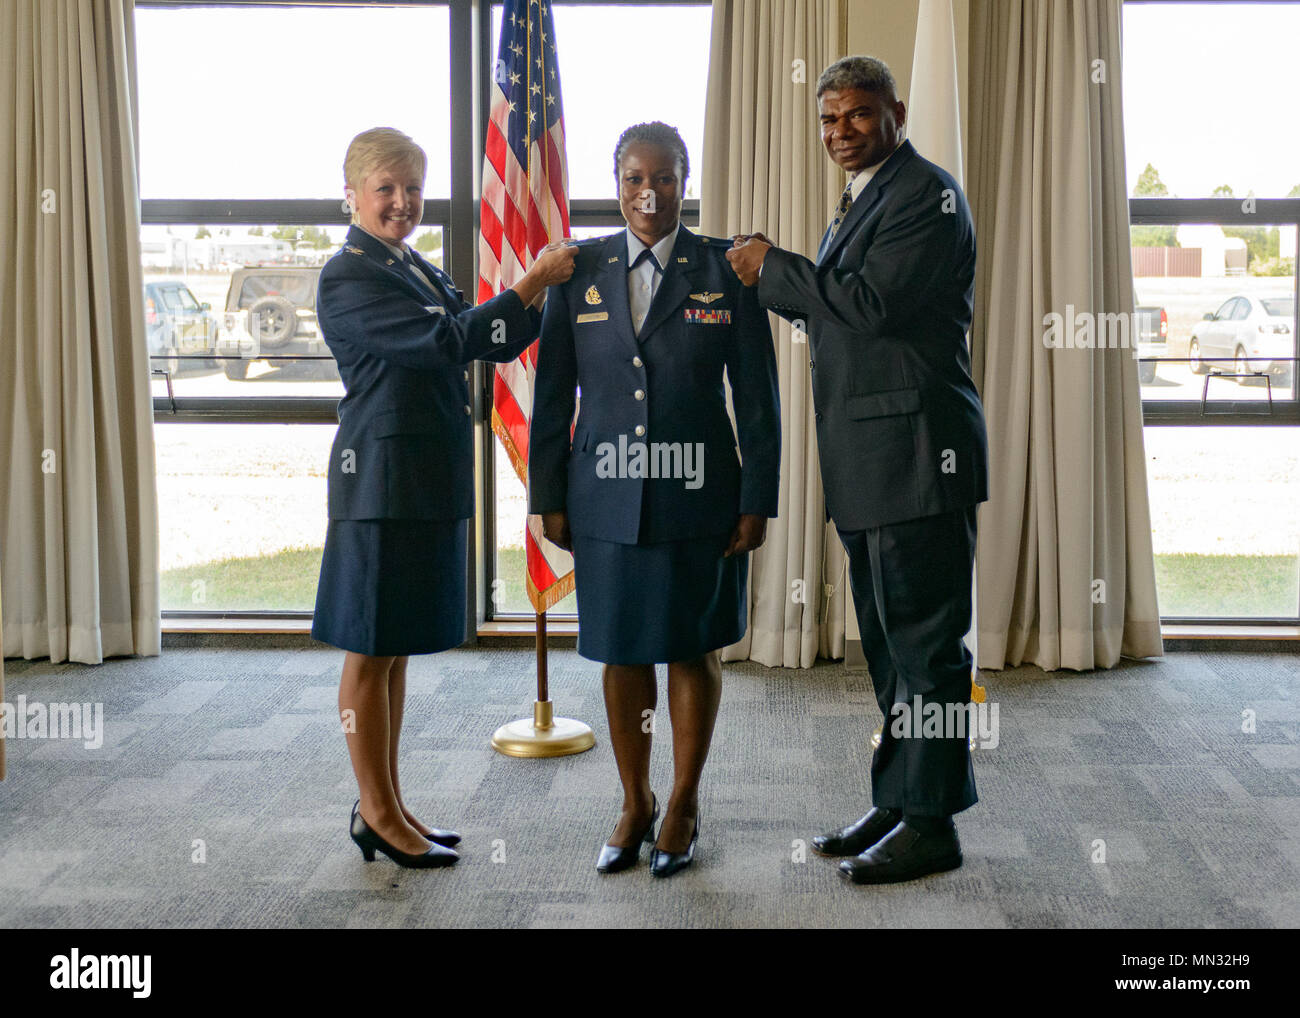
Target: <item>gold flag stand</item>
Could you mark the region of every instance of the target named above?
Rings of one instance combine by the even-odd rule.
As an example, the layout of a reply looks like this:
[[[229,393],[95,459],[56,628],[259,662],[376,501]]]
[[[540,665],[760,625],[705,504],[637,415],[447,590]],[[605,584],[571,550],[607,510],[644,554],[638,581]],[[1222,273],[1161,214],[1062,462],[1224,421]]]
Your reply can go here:
[[[512,757],[539,758],[571,755],[586,751],[595,745],[594,733],[588,725],[577,720],[554,716],[548,690],[546,614],[540,611],[536,616],[536,638],[538,693],[532,718],[524,718],[502,725],[492,736],[492,745],[498,752]]]

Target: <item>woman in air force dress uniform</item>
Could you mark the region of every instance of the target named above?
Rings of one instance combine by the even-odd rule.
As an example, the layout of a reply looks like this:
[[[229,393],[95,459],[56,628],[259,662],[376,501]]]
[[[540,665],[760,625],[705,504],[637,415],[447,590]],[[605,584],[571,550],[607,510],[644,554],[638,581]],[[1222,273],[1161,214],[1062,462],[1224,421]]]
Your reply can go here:
[[[580,244],[573,279],[550,290],[543,321],[530,438],[530,511],[542,514],[546,537],[573,551],[579,618],[579,654],[604,663],[603,685],[611,737],[623,790],[623,811],[596,864],[600,872],[615,872],[635,864],[641,843],[655,841],[650,872],[667,877],[692,862],[699,825],[698,790],[721,695],[719,649],[742,638],[747,624],[747,553],[762,544],[767,519],[777,514],[780,441],[776,365],[769,323],[751,288],[743,288],[723,256],[731,243],[695,235],[678,222],[689,158],[675,129],[654,122],[625,130],[614,153],[625,231]],[[666,662],[675,777],[656,842],[653,831],[659,805],[650,787],[649,770],[657,662]],[[724,370],[731,387],[737,428],[734,432],[726,404]]]
[[[403,243],[420,223],[426,156],[408,136],[385,127],[359,134],[350,145],[344,162],[345,192],[353,217],[345,246],[326,263],[319,277],[317,315],[320,329],[337,362],[345,389],[328,470],[328,526],[312,631],[314,638],[347,651],[339,691],[340,714],[360,795],[349,830],[368,861],[380,850],[402,866],[425,867],[454,864],[459,834],[426,826],[405,806],[397,775],[408,655],[440,652],[464,641],[468,521],[473,511],[471,364],[476,359],[503,361],[517,356],[537,335],[541,317],[536,307],[548,286],[570,278],[574,248],[557,245],[547,249],[515,286],[476,308],[468,305],[449,277]]]

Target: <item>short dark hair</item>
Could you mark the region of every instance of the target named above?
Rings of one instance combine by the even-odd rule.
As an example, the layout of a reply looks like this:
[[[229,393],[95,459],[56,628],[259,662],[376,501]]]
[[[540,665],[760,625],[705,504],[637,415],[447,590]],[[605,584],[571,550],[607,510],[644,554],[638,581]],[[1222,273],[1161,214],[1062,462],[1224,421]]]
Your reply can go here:
[[[651,144],[673,153],[681,163],[683,184],[689,175],[689,160],[685,143],[676,128],[659,121],[654,121],[634,125],[626,129],[620,136],[616,145],[614,156],[615,162],[615,176],[619,176],[621,160],[627,148],[634,144]]]
[[[877,94],[892,101],[897,100],[896,82],[888,66],[877,58],[869,56],[846,56],[827,67],[819,77],[816,90],[817,99],[826,91],[839,91],[858,89]]]

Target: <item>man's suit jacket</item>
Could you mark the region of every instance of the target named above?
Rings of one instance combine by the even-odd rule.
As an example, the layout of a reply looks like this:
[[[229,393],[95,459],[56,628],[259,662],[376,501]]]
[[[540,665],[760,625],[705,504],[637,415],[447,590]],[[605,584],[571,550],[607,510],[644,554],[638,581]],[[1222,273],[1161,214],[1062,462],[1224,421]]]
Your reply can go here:
[[[475,360],[507,361],[519,355],[536,336],[541,320],[511,289],[476,307],[470,307],[447,275],[412,251],[414,261],[434,286],[429,289],[384,244],[354,225],[343,248],[323,266],[318,284],[317,315],[321,332],[337,362],[347,392],[338,407],[339,424],[328,468],[329,519],[421,519],[447,521],[472,517],[474,506],[472,416],[468,366]]]
[[[701,237],[682,226],[639,336],[634,333],[629,306],[626,231],[581,244],[572,279],[548,292],[539,350],[530,438],[529,491],[531,513],[567,511],[572,534],[625,544],[648,543],[730,533],[740,513],[774,517],[778,507],[780,441],[779,400],[774,349],[767,315],[758,306],[754,288],[742,286],[724,258],[729,242]],[[674,464],[674,445],[681,454],[700,443],[705,457],[698,487],[689,488],[682,477],[633,477],[636,445],[645,444],[649,462],[659,467]],[[723,368],[732,387],[736,431],[727,413]],[[577,387],[582,391],[577,421],[570,438]]]
[[[809,339],[819,450],[828,514],[842,530],[859,530],[932,515],[978,503],[987,499],[987,442],[982,407],[973,381],[965,335],[972,318],[975,260],[974,230],[966,198],[949,174],[921,157],[906,140],[880,167],[849,210],[834,238],[824,238],[817,262],[775,247],[766,253],[757,290],[760,303],[793,322],[802,319]]]

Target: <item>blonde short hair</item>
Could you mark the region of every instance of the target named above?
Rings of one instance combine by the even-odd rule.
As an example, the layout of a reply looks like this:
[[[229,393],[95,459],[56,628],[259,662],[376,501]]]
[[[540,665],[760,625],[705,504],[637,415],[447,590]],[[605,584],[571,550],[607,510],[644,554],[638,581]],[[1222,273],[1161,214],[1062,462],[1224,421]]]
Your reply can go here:
[[[407,135],[393,128],[379,127],[362,132],[353,138],[349,145],[343,167],[347,187],[357,190],[366,177],[378,170],[391,167],[409,168],[417,171],[422,180],[427,172],[426,152]],[[351,223],[357,224],[358,220],[354,210]]]

